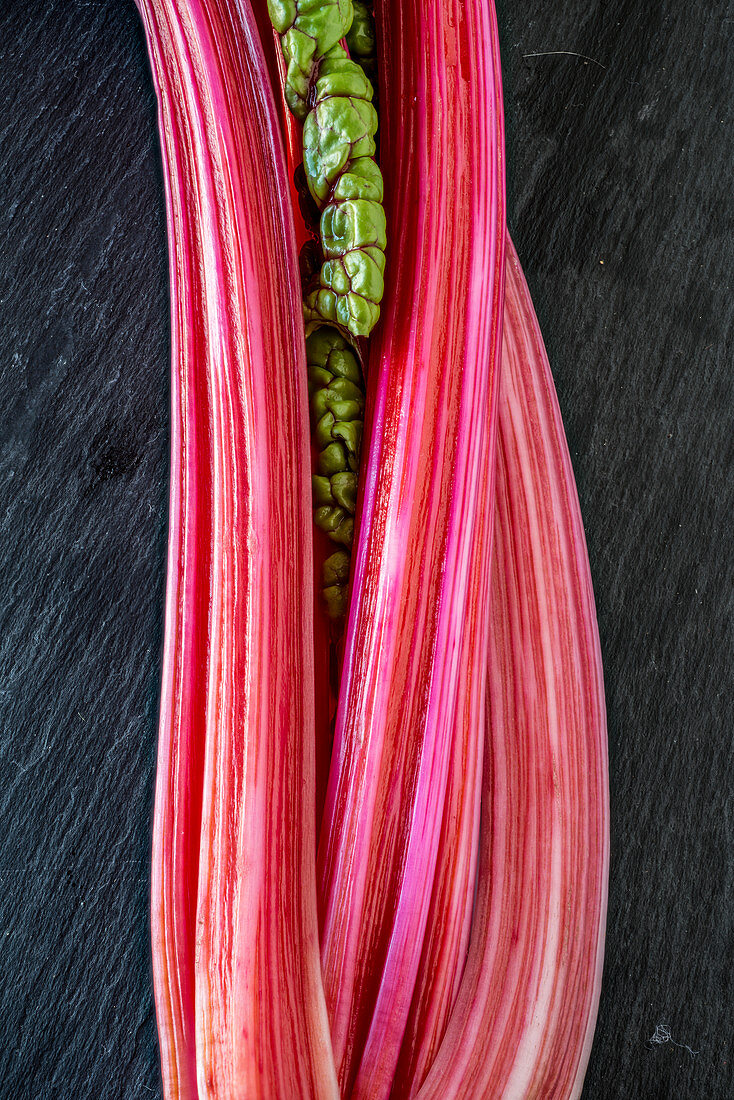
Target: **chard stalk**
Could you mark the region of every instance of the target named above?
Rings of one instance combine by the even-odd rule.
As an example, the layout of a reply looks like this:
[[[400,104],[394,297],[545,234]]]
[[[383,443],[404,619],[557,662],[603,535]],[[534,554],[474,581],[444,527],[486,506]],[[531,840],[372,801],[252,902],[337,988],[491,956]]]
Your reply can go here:
[[[323,971],[342,1094],[374,1100],[389,1096],[419,974],[427,928],[440,919],[431,899],[445,888],[435,875],[440,852],[455,844],[444,827],[447,805],[462,805],[461,838],[450,856],[457,868],[456,902],[446,966],[454,990],[466,938],[480,770],[472,764],[467,792],[449,791],[451,770],[480,753],[485,665],[486,613],[476,596],[488,583],[496,401],[504,273],[504,164],[499,54],[493,9],[485,0],[409,0],[376,5],[383,115],[381,154],[387,171],[386,213],[392,255],[380,328],[375,332],[370,353],[366,467],[332,764],[319,856]],[[422,975],[420,1001],[432,999],[430,976]]]
[[[197,893],[206,712],[206,680],[196,671],[205,665],[208,646],[208,596],[211,580],[211,450],[209,442],[210,403],[200,330],[194,321],[203,301],[200,266],[193,260],[197,218],[181,187],[187,171],[186,123],[163,52],[164,46],[152,17],[141,7],[158,98],[170,259],[171,339],[171,455],[166,605],[152,853],[151,918],[153,973],[164,1092],[166,1098],[197,1100],[195,1045],[194,968]]]
[[[169,224],[172,301],[173,444],[164,680],[155,814],[152,912],[155,989],[166,1098],[305,1097],[335,1100],[338,1094],[319,964],[315,882],[313,642],[307,393],[297,263],[282,145],[265,63],[248,0],[140,0],[159,102]]]
[[[417,1096],[421,1100],[500,1100],[518,1097],[571,1100],[580,1096],[590,1049],[600,990],[607,894],[609,823],[605,711],[601,661],[589,565],[571,465],[550,370],[531,301],[514,249],[509,240],[500,398],[496,528],[490,604],[489,693],[479,884],[467,963],[456,1005],[437,1058]]]

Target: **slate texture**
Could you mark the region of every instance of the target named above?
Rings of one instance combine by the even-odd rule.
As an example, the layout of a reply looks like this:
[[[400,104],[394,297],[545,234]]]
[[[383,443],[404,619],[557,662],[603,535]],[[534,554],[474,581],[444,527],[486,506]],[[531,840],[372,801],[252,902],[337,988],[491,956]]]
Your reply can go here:
[[[500,6],[507,114],[510,223],[545,333],[577,476],[597,596],[608,696],[613,817],[608,949],[600,1017],[584,1100],[726,1100],[734,1095],[732,1044],[734,937],[732,754],[732,424],[731,5],[673,0],[517,1]],[[165,228],[154,99],[138,20],[131,0],[0,0],[0,632],[0,1099],[5,1100],[141,1100],[160,1096],[148,944],[148,868],[165,563],[169,350]]]

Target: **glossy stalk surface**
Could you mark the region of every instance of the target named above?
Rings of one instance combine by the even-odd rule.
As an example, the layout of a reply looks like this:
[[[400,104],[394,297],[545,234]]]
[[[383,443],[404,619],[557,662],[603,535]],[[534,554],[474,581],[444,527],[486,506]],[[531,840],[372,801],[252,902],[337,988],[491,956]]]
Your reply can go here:
[[[382,317],[371,344],[361,510],[358,503],[354,571],[332,765],[318,864],[322,926],[322,959],[335,1053],[343,1094],[375,1100],[389,1096],[421,966],[426,933],[440,917],[432,903],[442,845],[450,844],[443,817],[453,798],[449,776],[462,754],[477,755],[482,736],[486,653],[486,610],[476,596],[488,584],[497,386],[504,275],[504,158],[499,53],[493,8],[480,0],[409,0],[376,5],[389,261]],[[469,876],[480,773],[476,768],[457,860]],[[461,971],[468,888],[465,882],[458,905],[464,906],[447,965]],[[421,997],[432,998],[432,980],[424,973]]]
[[[296,253],[283,149],[270,83],[252,12],[246,0],[140,0],[159,102],[168,208],[172,287],[173,457],[164,669],[154,829],[152,918],[153,966],[166,1098],[269,1098],[285,1096],[337,1098],[336,1080],[319,964],[315,881],[312,566],[307,391]]]
[[[589,564],[571,464],[550,369],[528,290],[512,244],[508,243],[503,359],[500,397],[495,542],[490,601],[489,700],[483,786],[479,882],[468,959],[455,1008],[437,1058],[418,1094],[419,1100],[506,1100],[536,1096],[548,1100],[571,1100],[580,1096],[591,1045],[600,991],[606,911],[609,849],[608,771],[603,676]]]

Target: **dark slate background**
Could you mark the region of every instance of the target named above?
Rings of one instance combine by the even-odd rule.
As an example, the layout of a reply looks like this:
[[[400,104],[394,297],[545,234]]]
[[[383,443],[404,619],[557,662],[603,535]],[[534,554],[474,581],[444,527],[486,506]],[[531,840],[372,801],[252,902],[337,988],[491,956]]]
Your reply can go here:
[[[637,0],[516,0],[501,7],[507,109],[510,222],[546,337],[568,433],[589,540],[607,678],[613,818],[608,948],[600,1018],[584,1096],[590,1100],[723,1100],[734,1095],[732,1035],[732,925],[731,490],[731,100],[726,48],[734,12],[727,4]],[[148,943],[148,867],[166,537],[168,349],[165,231],[154,97],[132,0],[0,0],[0,762],[0,1097],[16,1100],[160,1097]],[[663,1024],[677,1045],[648,1041]]]

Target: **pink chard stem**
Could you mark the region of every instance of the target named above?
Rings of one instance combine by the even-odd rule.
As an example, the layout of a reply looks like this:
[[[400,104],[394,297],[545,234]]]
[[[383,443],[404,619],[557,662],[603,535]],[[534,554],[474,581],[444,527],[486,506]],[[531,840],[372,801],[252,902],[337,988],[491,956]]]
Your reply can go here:
[[[608,781],[603,677],[588,559],[571,465],[550,370],[529,294],[513,246],[508,242],[504,337],[500,398],[495,543],[490,602],[489,707],[485,753],[479,887],[467,964],[454,1011],[437,1059],[418,1095],[420,1100],[537,1097],[560,1100],[579,1097],[590,1050],[600,990],[606,908],[609,847]]]
[[[401,1073],[406,1082],[423,1069],[444,1026],[463,963],[473,885],[486,669],[487,604],[477,594],[487,590],[490,553],[497,384],[504,275],[504,167],[499,56],[493,8],[481,0],[409,0],[376,6],[380,58],[381,162],[385,178],[389,255],[381,322],[372,338],[361,509],[331,772],[319,854],[323,971],[342,1094],[374,1100],[390,1095],[407,1027],[416,1047]],[[441,964],[437,974],[428,955],[440,941]],[[458,832],[448,821],[460,815]]]
[[[310,470],[305,358],[296,252],[282,146],[270,84],[253,16],[246,0],[140,0],[159,102],[169,224],[172,307],[173,437],[169,568],[159,762],[154,829],[153,966],[166,1098],[337,1097],[337,1089],[319,961],[315,879],[313,654]]]

